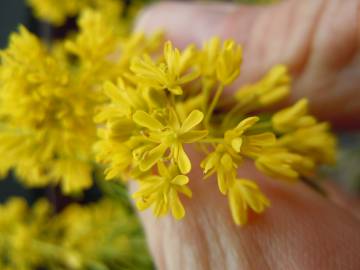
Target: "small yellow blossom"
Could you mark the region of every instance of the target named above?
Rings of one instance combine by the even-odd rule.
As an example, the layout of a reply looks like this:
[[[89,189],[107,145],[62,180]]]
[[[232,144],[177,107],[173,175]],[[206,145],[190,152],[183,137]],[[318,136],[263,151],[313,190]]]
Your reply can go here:
[[[284,149],[278,149],[274,148],[262,154],[257,158],[255,163],[257,168],[261,171],[270,176],[277,178],[288,180],[297,180],[300,174],[306,175],[312,172],[314,168],[314,163],[311,158],[293,153],[289,152]]]
[[[138,111],[134,114],[133,119],[137,125],[145,128],[144,133],[146,138],[152,146],[144,153],[143,158],[140,163],[140,168],[145,171],[149,169],[163,157],[167,149],[170,149],[171,156],[178,165],[181,172],[184,173],[188,173],[191,169],[191,162],[184,150],[183,145],[185,143],[194,143],[207,135],[207,130],[193,130],[203,119],[203,113],[197,110],[192,111],[181,124],[175,113],[170,109],[170,116],[167,124],[163,125],[158,119],[143,111]]]
[[[130,68],[130,64],[134,57],[134,56],[138,56],[143,54],[147,52],[147,53],[151,53],[157,50],[162,45],[163,39],[163,34],[160,30],[152,35],[146,35],[142,32],[138,32],[132,33],[124,38],[122,38],[119,44],[119,52],[121,56],[118,61],[118,66],[127,70]]]
[[[314,162],[328,164],[333,164],[335,160],[336,138],[329,132],[330,128],[328,123],[318,123],[314,117],[308,114],[308,102],[306,99],[302,99],[292,106],[275,113],[272,118],[272,126],[277,132],[284,133],[282,137],[278,141],[279,145],[287,148],[296,153],[312,158]]]
[[[206,178],[216,172],[218,184],[220,192],[226,195],[230,185],[236,177],[237,173],[236,171],[239,165],[245,157],[256,158],[264,152],[264,150],[274,146],[276,141],[274,133],[268,132],[251,135],[246,133],[255,123],[259,121],[259,117],[248,117],[240,122],[235,128],[226,131],[224,135],[224,143],[217,145],[215,151],[211,153],[202,161],[201,166],[203,168]]]
[[[266,208],[270,206],[270,202],[260,190],[257,184],[251,180],[243,179],[237,179],[229,186],[229,193],[228,198],[232,216],[234,221],[237,225],[243,225],[247,223],[248,217],[248,208],[252,209],[255,213],[262,213]]]
[[[216,74],[219,81],[225,86],[230,84],[239,76],[240,72],[240,68],[242,61],[242,50],[241,46],[237,45],[233,40],[226,40],[223,45],[220,51],[216,67]]]
[[[274,104],[279,101],[285,98],[289,94],[290,90],[290,85],[291,81],[289,73],[286,66],[282,65],[277,65],[270,70],[261,80],[253,84],[246,85],[239,88],[236,93],[235,97],[239,103],[238,107],[239,106],[248,110],[253,110]]]
[[[189,181],[188,177],[180,173],[176,165],[172,164],[168,169],[162,162],[158,162],[158,171],[159,175],[148,176],[140,181],[140,189],[133,194],[133,198],[137,199],[136,204],[139,209],[142,210],[152,206],[153,210],[155,216],[161,216],[167,214],[170,209],[172,214],[177,219],[183,218],[185,214],[185,210],[179,198],[178,192],[190,197],[192,196],[191,190],[186,186]]]
[[[138,58],[134,60],[131,66],[131,70],[136,73],[141,83],[158,90],[167,90],[176,95],[181,95],[183,92],[182,86],[194,80],[199,76],[199,72],[196,70],[188,70],[194,58],[195,51],[193,46],[189,46],[182,52],[172,46],[171,42],[166,42],[164,46],[164,61],[157,64],[147,55],[141,58]]]
[[[259,121],[259,117],[248,117],[240,122],[236,127],[225,132],[224,136],[224,140],[227,145],[231,146],[232,150],[238,153],[251,157],[255,157],[264,150],[264,148],[271,146],[275,144],[275,135],[271,132],[265,132],[254,134],[248,134],[245,132],[255,125]]]
[[[288,132],[293,131],[299,128],[308,127],[317,123],[314,117],[307,114],[308,112],[308,102],[306,99],[302,99],[290,107],[282,110],[274,114],[272,118],[272,122],[273,126],[276,131],[284,133]]]
[[[114,140],[103,140],[95,144],[95,148],[98,154],[97,157],[97,161],[100,163],[107,163],[111,164],[105,169],[106,180],[113,179],[120,176],[123,180],[127,180],[128,175],[126,174],[128,169],[131,165],[133,156],[130,147],[123,143],[118,143]]]
[[[302,155],[310,157],[317,163],[330,164],[334,164],[336,157],[336,140],[334,136],[329,131],[329,125],[326,123],[320,123],[307,127],[301,128],[293,132],[286,134],[278,140],[280,146],[284,146],[293,151]]]
[[[220,53],[221,43],[220,39],[218,37],[214,37],[204,44],[202,52],[201,50],[199,56],[200,57],[199,64],[201,72],[201,75],[207,80],[212,80],[216,79],[216,71],[218,58]]]
[[[228,153],[223,145],[218,145],[215,151],[211,153],[201,162],[201,166],[205,174],[205,179],[211,175],[216,172],[217,176],[217,181],[220,192],[225,195],[227,194],[230,184],[235,180],[237,172],[236,172],[238,165],[240,159],[241,161],[241,156],[234,156]]]

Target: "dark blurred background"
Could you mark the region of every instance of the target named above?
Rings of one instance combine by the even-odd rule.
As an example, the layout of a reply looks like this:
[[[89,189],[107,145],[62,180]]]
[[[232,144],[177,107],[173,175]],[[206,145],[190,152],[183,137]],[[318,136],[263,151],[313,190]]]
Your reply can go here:
[[[32,19],[30,15],[29,9],[25,6],[24,0],[1,0],[0,7],[0,47],[3,48],[5,47],[7,43],[8,35],[17,28],[18,24],[21,23],[28,25]]]

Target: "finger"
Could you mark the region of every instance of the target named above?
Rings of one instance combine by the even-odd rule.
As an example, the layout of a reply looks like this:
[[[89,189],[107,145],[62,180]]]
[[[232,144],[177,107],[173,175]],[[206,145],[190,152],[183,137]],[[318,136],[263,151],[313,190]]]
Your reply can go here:
[[[360,26],[359,16],[360,10],[360,0],[347,1],[337,0],[310,0],[298,1],[294,0],[267,7],[254,7],[232,4],[162,3],[151,7],[145,11],[139,19],[136,29],[150,32],[160,28],[164,29],[168,38],[174,41],[180,48],[191,42],[200,44],[215,35],[225,38],[232,38],[244,45],[244,61],[241,78],[238,84],[255,81],[263,75],[271,66],[281,63],[288,65],[295,79],[294,88],[291,99],[294,100],[304,96],[309,98],[312,111],[319,117],[326,120],[330,120],[339,127],[360,127],[360,121]]]
[[[337,269],[359,269],[360,265],[359,255],[360,249],[359,220],[355,218],[346,211],[299,183],[295,184],[285,183],[267,178],[257,172],[250,166],[239,171],[240,176],[258,180],[263,191],[270,198],[272,205],[263,215],[251,215],[249,224],[241,228],[234,225],[228,207],[226,197],[220,194],[214,179],[202,180],[202,171],[194,170],[191,175],[193,197],[190,201],[183,199],[187,213],[183,220],[177,221],[169,216],[162,218],[154,218],[150,210],[141,214],[149,244],[158,269],[289,269],[324,269],[328,270]]]

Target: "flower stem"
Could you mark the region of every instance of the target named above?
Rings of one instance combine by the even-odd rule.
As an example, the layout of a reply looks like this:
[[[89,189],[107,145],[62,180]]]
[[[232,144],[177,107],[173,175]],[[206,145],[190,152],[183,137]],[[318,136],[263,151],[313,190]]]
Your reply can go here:
[[[198,142],[205,143],[221,143],[225,140],[222,138],[206,138],[201,140]]]
[[[224,89],[224,86],[221,84],[220,84],[216,91],[214,98],[212,100],[208,110],[206,114],[204,122],[206,127],[210,126],[209,125],[210,120],[214,110]]]
[[[300,178],[301,182],[302,182],[311,189],[319,194],[324,197],[328,197],[328,193],[326,191],[316,180],[311,179],[308,177],[303,176],[301,177]]]

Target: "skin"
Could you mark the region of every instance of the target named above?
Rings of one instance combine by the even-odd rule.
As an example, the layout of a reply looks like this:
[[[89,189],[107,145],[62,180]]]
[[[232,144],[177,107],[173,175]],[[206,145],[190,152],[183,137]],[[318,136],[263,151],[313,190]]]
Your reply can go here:
[[[301,183],[288,183],[266,177],[256,171],[251,164],[246,164],[238,171],[241,177],[256,180],[265,194],[270,198],[272,205],[263,215],[250,214],[249,224],[242,228],[235,226],[229,211],[226,197],[219,193],[215,179],[202,180],[202,173],[198,168],[202,157],[188,148],[194,166],[190,175],[193,199],[181,198],[187,211],[184,220],[176,221],[170,216],[158,219],[154,218],[149,210],[140,214],[148,238],[149,246],[158,269],[252,269],[301,270],[306,269],[343,270],[360,269],[360,212],[357,199],[349,197],[333,185],[325,186],[329,194],[328,198],[322,197]],[[164,29],[167,35],[178,47],[183,47],[189,43],[201,44],[214,35],[224,38],[233,38],[244,46],[244,62],[239,85],[256,80],[274,64],[283,63],[289,66],[294,79],[291,102],[305,96],[309,98],[312,112],[321,119],[329,121],[338,129],[360,128],[360,0],[289,0],[270,7],[260,6],[254,7],[223,3],[204,4],[192,3],[159,3],[145,10],[139,18],[137,28],[149,33],[160,28]]]

